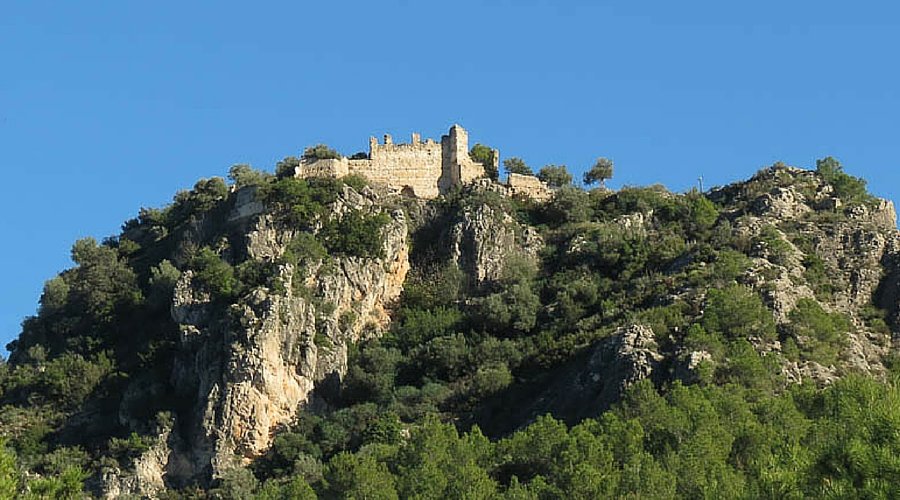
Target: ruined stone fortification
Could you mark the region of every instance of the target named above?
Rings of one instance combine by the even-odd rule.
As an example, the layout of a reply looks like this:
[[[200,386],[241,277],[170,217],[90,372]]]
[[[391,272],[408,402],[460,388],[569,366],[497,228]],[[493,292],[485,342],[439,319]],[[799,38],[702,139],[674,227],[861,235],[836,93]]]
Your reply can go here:
[[[468,132],[459,125],[453,125],[447,135],[442,136],[440,143],[430,139],[422,140],[418,133],[413,133],[411,142],[406,144],[394,144],[390,135],[385,135],[383,145],[374,137],[370,138],[368,159],[304,159],[294,174],[299,177],[340,177],[352,174],[363,176],[370,180],[422,198],[433,198],[448,191],[452,186],[465,184],[486,175],[484,166],[469,157]],[[495,149],[492,160],[495,169],[499,159],[499,154]]]
[[[516,196],[526,196],[540,202],[549,200],[552,196],[553,192],[547,184],[536,177],[531,175],[527,175],[510,173],[508,178],[507,187],[510,194]]]

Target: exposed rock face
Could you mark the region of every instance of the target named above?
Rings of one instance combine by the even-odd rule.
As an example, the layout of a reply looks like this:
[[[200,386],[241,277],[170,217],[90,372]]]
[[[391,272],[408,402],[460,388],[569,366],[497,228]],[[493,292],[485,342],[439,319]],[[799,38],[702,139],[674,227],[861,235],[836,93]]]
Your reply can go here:
[[[383,258],[333,257],[329,262],[297,267],[285,263],[278,269],[279,289],[257,287],[230,306],[218,305],[196,284],[193,272],[185,272],[176,286],[171,312],[181,331],[180,351],[171,378],[175,387],[192,406],[176,416],[181,435],[161,436],[159,449],[155,448],[136,461],[136,476],[125,479],[109,476],[106,489],[113,494],[149,494],[167,484],[177,486],[215,477],[232,466],[266,453],[277,427],[290,423],[300,406],[307,403],[314,389],[341,378],[346,371],[348,345],[383,329],[389,321],[387,306],[399,296],[408,270],[407,222],[402,210],[393,210],[383,233]],[[245,247],[232,250],[256,260],[271,261],[283,254],[295,231],[281,226],[269,215],[260,215],[252,222],[245,234]],[[357,193],[348,188],[332,209],[334,214],[371,207],[379,202],[373,192]],[[183,440],[169,448],[164,444]]]
[[[461,269],[467,272],[478,285],[501,279],[505,267],[516,254],[533,260],[543,244],[541,237],[534,228],[524,227],[516,222],[509,214],[485,204],[464,209],[461,219],[450,229],[451,257]]]
[[[890,349],[890,340],[868,329],[860,312],[874,300],[889,311],[898,311],[900,284],[900,234],[896,226],[896,214],[893,203],[885,200],[845,207],[830,185],[824,183],[812,172],[786,167],[773,167],[762,171],[749,181],[724,188],[710,195],[734,204],[744,198],[747,203],[746,211],[731,214],[735,231],[756,244],[752,247],[753,265],[743,281],[762,292],[773,311],[776,322],[782,325],[789,321],[789,316],[800,299],[817,300],[824,310],[845,313],[851,320],[852,330],[847,332],[848,346],[841,354],[843,367],[823,366],[815,362],[789,363],[783,368],[787,379],[798,383],[808,379],[823,385],[835,380],[846,368],[877,374],[885,373],[882,359]],[[833,286],[825,301],[805,275],[810,258],[821,261]],[[754,181],[782,184],[767,192],[749,197]],[[780,348],[765,345],[763,349]]]
[[[592,384],[599,388],[597,402],[604,406],[608,406],[618,399],[622,392],[637,381],[651,376],[663,357],[659,352],[652,329],[643,325],[635,324],[619,328],[611,337],[599,343],[593,350],[583,376],[579,380],[579,384],[587,388]]]
[[[665,359],[659,350],[651,328],[638,324],[631,324],[618,329],[608,337],[597,342],[584,354],[551,374],[545,385],[529,388],[527,393],[520,394],[517,407],[494,408],[491,413],[491,421],[511,423],[520,426],[548,413],[572,423],[598,415],[618,400],[626,389],[640,380],[660,375],[660,364]],[[512,429],[486,426],[485,430],[490,434],[501,434]]]
[[[259,457],[270,447],[274,430],[292,421],[298,409],[317,401],[316,395],[336,385],[347,369],[348,346],[387,327],[389,306],[399,295],[410,264],[407,243],[408,222],[402,210],[393,210],[383,236],[384,259],[336,257],[329,262],[305,266],[282,265],[277,272],[283,288],[258,287],[225,309],[197,285],[194,274],[186,271],[176,285],[171,313],[180,330],[180,349],[171,378],[187,405],[176,417],[176,426],[161,433],[156,445],[136,461],[133,473],[111,471],[105,479],[109,495],[149,495],[166,485],[182,485],[215,477],[234,465]],[[737,250],[750,256],[750,268],[736,280],[762,294],[783,334],[800,300],[815,300],[826,312],[846,314],[852,324],[838,362],[828,367],[813,361],[784,361],[782,372],[788,382],[829,384],[848,371],[858,370],[877,375],[886,373],[882,360],[891,350],[891,339],[867,325],[862,311],[876,296],[878,304],[895,313],[895,323],[900,323],[900,241],[894,206],[889,201],[848,207],[812,172],[780,167],[765,170],[751,180],[709,194],[728,208],[719,221]],[[661,350],[650,327],[627,323],[608,336],[588,346],[524,387],[485,409],[484,421],[519,426],[547,412],[571,422],[597,415],[614,404],[628,387],[645,378],[693,383],[716,362],[713,354],[676,345],[683,333],[675,331]],[[510,264],[536,258],[544,243],[536,229],[521,223],[487,196],[488,202],[471,203],[452,213],[428,214],[438,221],[435,237],[474,284],[486,287],[502,279]],[[249,195],[242,195],[228,217],[233,225],[241,224],[242,243],[229,249],[230,254],[274,263],[296,235],[294,229],[283,227]],[[650,211],[619,216],[605,223],[636,239],[653,237],[658,218]],[[329,210],[338,217],[353,210],[380,210],[383,201],[368,188],[358,192],[347,187]],[[706,287],[681,290],[676,298],[691,302],[692,321],[700,320]],[[808,274],[811,259],[821,263],[834,289],[822,294]],[[695,264],[698,255],[687,253],[669,262],[663,272],[674,275]],[[505,187],[482,179],[469,188],[490,196],[509,194]],[[574,255],[590,242],[583,236],[575,236],[560,250]],[[781,342],[752,339],[752,345],[761,352],[781,352]],[[482,428],[496,436],[513,428]],[[201,220],[195,232],[204,232]]]
[[[180,441],[177,433],[173,433],[173,426],[169,423],[161,427],[153,445],[136,459],[132,465],[133,470],[127,472],[117,469],[108,470],[101,479],[104,485],[104,498],[112,499],[132,495],[148,498],[152,498],[166,487],[165,477],[170,474],[183,474],[191,470],[191,465],[185,459],[183,445]]]

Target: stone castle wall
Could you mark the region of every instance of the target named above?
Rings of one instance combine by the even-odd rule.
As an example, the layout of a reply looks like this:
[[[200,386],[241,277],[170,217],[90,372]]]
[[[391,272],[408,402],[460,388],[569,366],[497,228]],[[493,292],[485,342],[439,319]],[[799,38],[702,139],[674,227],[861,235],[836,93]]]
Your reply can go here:
[[[302,160],[294,175],[298,177],[340,177],[350,174],[361,175],[369,180],[421,198],[434,198],[449,191],[453,186],[468,184],[486,175],[484,166],[469,157],[468,132],[459,125],[453,125],[447,135],[442,136],[440,143],[430,139],[423,141],[418,133],[413,133],[410,143],[394,144],[390,135],[385,135],[383,145],[373,136],[369,142],[369,157],[365,159],[344,159]],[[552,193],[547,186],[535,177],[512,174],[507,185],[510,193],[526,195],[540,201],[548,199]],[[499,153],[494,149],[491,166],[496,170],[499,162]]]
[[[526,196],[540,202],[547,201],[552,197],[553,193],[552,189],[545,183],[535,176],[510,173],[508,178],[507,185],[510,195],[517,195]]]
[[[448,191],[452,186],[470,182],[485,175],[484,167],[470,158],[468,154],[468,134],[462,127],[454,124],[447,135],[443,136],[440,143],[430,139],[423,141],[418,133],[413,133],[411,143],[394,144],[390,135],[385,135],[382,145],[374,137],[369,140],[369,159],[342,159],[303,160],[295,173],[296,177],[340,177],[350,174],[361,175],[374,182],[424,198],[433,198]]]
[[[441,192],[439,181],[443,173],[442,146],[432,140],[422,142],[417,134],[413,134],[413,142],[406,144],[393,144],[390,136],[385,136],[385,144],[379,144],[374,139],[370,140],[369,160],[354,160],[349,166],[349,173],[361,175],[374,182],[404,190],[410,190],[417,196],[425,198],[436,198]]]
[[[323,159],[310,162],[302,162],[295,175],[299,177],[342,177],[350,174],[349,165],[349,160],[344,157],[339,159]]]

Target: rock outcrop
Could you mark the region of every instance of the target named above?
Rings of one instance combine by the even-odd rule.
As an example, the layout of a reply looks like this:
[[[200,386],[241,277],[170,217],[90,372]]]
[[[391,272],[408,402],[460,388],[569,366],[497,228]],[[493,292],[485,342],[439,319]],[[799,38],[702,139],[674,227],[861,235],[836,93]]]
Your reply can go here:
[[[517,404],[510,405],[504,400],[481,416],[479,423],[489,435],[499,435],[524,425],[540,416],[548,413],[571,423],[576,423],[585,418],[594,417],[606,410],[619,399],[627,388],[645,378],[660,379],[666,375],[660,370],[665,356],[660,352],[652,328],[639,324],[629,324],[618,329],[607,337],[596,342],[581,355],[550,373],[544,383],[523,389],[521,393],[513,395]],[[498,427],[496,422],[506,423]]]
[[[355,342],[383,331],[390,323],[390,305],[400,294],[410,266],[407,239],[413,220],[424,228],[431,259],[455,263],[468,277],[472,295],[488,293],[503,280],[510,265],[539,264],[544,241],[538,230],[514,218],[507,188],[483,178],[444,205],[418,203],[419,213],[408,217],[370,189],[355,190],[346,186],[327,210],[335,218],[355,211],[384,212],[391,217],[382,234],[382,258],[337,257],[295,266],[280,259],[298,232],[271,215],[251,194],[239,194],[226,219],[240,237],[222,245],[222,255],[266,263],[275,267],[277,285],[257,286],[230,304],[220,304],[198,284],[194,272],[184,271],[176,286],[170,312],[181,334],[170,380],[185,404],[152,446],[135,461],[130,472],[111,470],[104,478],[107,495],[150,495],[164,487],[207,482],[266,453],[277,430],[293,421],[299,409],[326,403],[347,370],[348,348]],[[851,370],[883,376],[893,339],[868,321],[872,302],[893,313],[895,326],[900,323],[900,240],[893,203],[875,200],[846,202],[816,173],[780,166],[764,170],[749,181],[713,191],[708,198],[722,206],[716,224],[703,230],[716,231],[749,267],[735,273],[737,282],[760,293],[773,316],[779,335],[747,339],[760,353],[776,353],[786,382],[828,384]],[[679,380],[688,384],[708,379],[724,358],[714,349],[688,348],[684,330],[657,331],[597,300],[600,307],[579,326],[579,343],[564,358],[524,383],[497,394],[473,418],[489,435],[501,435],[548,412],[571,423],[600,414],[614,404],[630,386],[645,378],[661,383]],[[786,342],[795,340],[794,351],[805,345],[801,333],[790,339],[792,313],[811,300],[829,315],[840,314],[847,319],[839,356],[817,358],[787,355]],[[659,237],[666,207],[621,213],[594,224],[636,242]],[[652,300],[653,307],[681,302],[685,325],[701,323],[708,289],[733,285],[734,275],[725,282],[693,282]],[[687,242],[644,278],[674,279],[692,271],[699,278],[711,276],[706,264],[719,265]],[[588,234],[577,234],[557,242],[551,232],[544,233],[557,252],[573,258],[584,252],[586,266],[597,265]],[[201,240],[208,224],[203,220],[193,223],[190,237]],[[459,300],[461,310],[475,302]],[[721,247],[707,250],[717,256]]]
[[[840,355],[842,366],[822,366],[815,362],[789,363],[783,368],[787,379],[796,382],[811,380],[819,384],[831,383],[847,370],[878,374],[886,373],[882,361],[891,348],[891,341],[867,326],[861,312],[874,301],[889,311],[898,311],[900,294],[894,292],[900,285],[900,233],[897,229],[894,204],[885,200],[873,200],[848,206],[834,193],[834,189],[813,172],[782,166],[776,166],[762,171],[749,181],[717,190],[710,195],[715,200],[727,200],[729,205],[739,207],[729,214],[736,233],[752,243],[753,264],[743,281],[761,292],[770,306],[779,325],[788,323],[790,314],[801,299],[816,300],[824,310],[840,312],[851,320],[851,330],[847,332],[847,347]],[[828,293],[817,293],[807,268],[820,264],[828,282]],[[775,186],[760,194],[758,186]],[[776,345],[764,349],[781,348]]]
[[[105,480],[107,493],[149,495],[163,487],[206,482],[231,468],[266,453],[276,430],[292,421],[300,407],[309,403],[314,391],[324,390],[343,376],[347,368],[348,346],[364,336],[378,334],[389,322],[388,307],[399,295],[409,267],[406,218],[402,210],[385,209],[391,218],[382,233],[383,258],[337,256],[307,265],[277,264],[277,287],[259,286],[229,305],[218,304],[197,283],[193,272],[185,271],[176,285],[171,313],[181,332],[179,351],[170,379],[184,400],[192,403],[176,415],[175,430],[160,436],[159,444],[136,461],[134,475],[113,474]],[[233,253],[247,255],[249,259],[275,263],[294,236],[294,230],[277,222],[269,213],[254,214],[253,210],[233,213],[232,221],[255,216],[245,234],[243,248],[232,249]],[[339,215],[352,209],[382,210],[381,202],[371,190],[360,194],[347,187],[330,212]]]
[[[518,256],[534,261],[543,243],[542,238],[534,228],[521,225],[509,214],[488,204],[481,204],[476,206],[464,208],[459,219],[450,229],[450,258],[479,285],[497,281],[502,278],[505,267]]]

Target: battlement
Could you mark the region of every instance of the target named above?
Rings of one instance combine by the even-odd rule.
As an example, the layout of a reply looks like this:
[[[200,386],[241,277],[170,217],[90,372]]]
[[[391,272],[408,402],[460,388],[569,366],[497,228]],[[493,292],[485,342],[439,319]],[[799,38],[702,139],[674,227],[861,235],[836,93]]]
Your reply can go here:
[[[436,147],[440,147],[440,144],[429,138],[422,142],[421,134],[415,132],[411,134],[411,141],[408,143],[394,143],[391,135],[386,133],[383,137],[383,142],[379,143],[378,139],[374,136],[369,138],[369,151],[371,156],[374,151],[383,152],[410,151],[426,149],[430,149]]]
[[[395,144],[390,134],[385,134],[381,143],[374,137],[370,137],[368,159],[353,159],[303,160],[294,174],[299,177],[340,177],[350,174],[361,175],[374,182],[424,198],[433,198],[448,191],[452,186],[467,183],[477,178],[486,176],[484,166],[470,159],[468,152],[468,133],[461,127],[455,124],[446,135],[442,136],[440,143],[428,138],[423,141],[419,133],[412,133],[410,142]]]
[[[370,137],[368,158],[354,159],[347,158],[303,160],[295,172],[296,177],[341,177],[352,174],[365,177],[372,182],[423,198],[433,198],[449,191],[452,187],[467,184],[486,176],[485,166],[469,157],[468,131],[458,125],[453,125],[438,143],[430,138],[423,141],[419,133],[412,133],[410,143],[394,143],[391,135],[385,134],[381,142],[375,137]],[[550,198],[549,188],[535,177],[511,174],[507,186],[509,193],[526,195],[539,200]],[[499,153],[494,149],[491,161],[495,172],[499,163]]]

